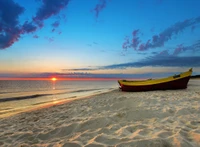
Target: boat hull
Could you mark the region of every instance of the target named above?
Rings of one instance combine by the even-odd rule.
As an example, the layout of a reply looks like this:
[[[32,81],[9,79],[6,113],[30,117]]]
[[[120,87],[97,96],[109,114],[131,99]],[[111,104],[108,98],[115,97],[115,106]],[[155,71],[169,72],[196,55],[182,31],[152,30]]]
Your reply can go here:
[[[186,77],[179,79],[167,82],[155,84],[149,85],[134,86],[132,85],[125,85],[119,82],[119,83],[121,87],[119,88],[123,91],[134,92],[144,91],[161,90],[171,90],[182,89],[186,89],[187,87],[188,82],[190,78],[190,76]]]

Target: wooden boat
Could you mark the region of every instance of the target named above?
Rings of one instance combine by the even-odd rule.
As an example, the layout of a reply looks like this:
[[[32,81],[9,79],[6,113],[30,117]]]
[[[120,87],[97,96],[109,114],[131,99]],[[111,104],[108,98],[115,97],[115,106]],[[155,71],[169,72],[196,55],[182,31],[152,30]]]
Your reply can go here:
[[[143,91],[160,90],[170,90],[179,89],[183,89],[187,88],[187,85],[189,80],[192,73],[192,68],[187,71],[183,73],[176,75],[164,78],[158,79],[150,79],[137,81],[119,80],[118,79],[119,86],[120,84],[120,89],[123,91]]]

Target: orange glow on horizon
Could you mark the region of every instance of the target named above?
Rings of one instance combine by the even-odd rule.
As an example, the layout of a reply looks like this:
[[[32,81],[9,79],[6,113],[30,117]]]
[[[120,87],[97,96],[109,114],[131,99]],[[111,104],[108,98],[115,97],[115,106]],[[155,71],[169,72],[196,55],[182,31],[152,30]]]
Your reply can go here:
[[[58,79],[54,77],[50,79],[53,81],[56,81]]]

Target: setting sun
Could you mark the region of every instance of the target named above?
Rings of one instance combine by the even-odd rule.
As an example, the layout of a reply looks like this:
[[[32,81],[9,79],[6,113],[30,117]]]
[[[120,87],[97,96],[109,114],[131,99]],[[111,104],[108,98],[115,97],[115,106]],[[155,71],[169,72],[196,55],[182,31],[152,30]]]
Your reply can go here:
[[[58,80],[54,77],[50,80],[54,81]]]

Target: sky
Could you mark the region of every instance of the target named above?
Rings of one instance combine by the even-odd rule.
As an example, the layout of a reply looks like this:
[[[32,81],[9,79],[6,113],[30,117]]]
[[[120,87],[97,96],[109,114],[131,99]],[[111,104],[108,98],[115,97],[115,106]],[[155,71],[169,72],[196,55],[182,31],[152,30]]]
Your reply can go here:
[[[0,78],[17,77],[50,77],[54,76],[59,77],[89,77],[108,78],[157,77],[179,72],[185,71],[192,67],[195,74],[200,74],[200,12],[199,10],[200,0],[117,0],[0,0]]]

